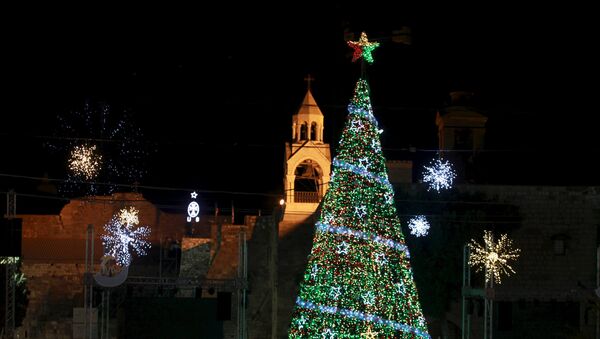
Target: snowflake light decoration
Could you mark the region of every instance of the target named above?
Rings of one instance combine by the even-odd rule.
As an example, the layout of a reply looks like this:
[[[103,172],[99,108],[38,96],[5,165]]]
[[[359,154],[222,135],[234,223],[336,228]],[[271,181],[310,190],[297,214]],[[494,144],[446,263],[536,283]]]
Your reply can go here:
[[[420,215],[415,217],[410,220],[408,225],[411,234],[417,237],[424,236],[428,234],[428,231],[430,227],[430,226],[424,215]]]
[[[483,239],[485,244],[481,245],[472,239],[468,245],[471,251],[468,262],[470,266],[475,267],[477,272],[485,269],[485,277],[486,283],[492,282],[501,283],[501,275],[505,274],[509,276],[511,272],[516,273],[508,263],[509,260],[515,260],[519,257],[520,249],[512,248],[512,240],[508,238],[507,234],[502,234],[498,242],[494,242],[494,237],[491,231],[485,230]]]
[[[448,189],[452,187],[453,181],[456,176],[454,171],[450,162],[437,159],[432,162],[431,166],[425,166],[423,182],[430,184],[427,190],[434,189],[439,192],[441,188],[442,189]]]
[[[71,151],[68,163],[68,167],[69,169],[75,177],[82,178],[89,180],[96,178],[101,168],[102,162],[102,157],[96,150],[96,145],[75,145]]]
[[[113,256],[121,266],[128,266],[131,262],[131,257],[130,248],[139,256],[146,255],[146,250],[150,248],[150,243],[146,240],[150,233],[150,228],[145,226],[139,227],[137,226],[139,222],[138,215],[139,211],[133,207],[129,207],[129,209],[123,209],[108,222],[104,227],[105,233],[102,237],[105,255]]]
[[[119,212],[119,220],[122,224],[127,225],[134,225],[134,226],[139,224],[139,220],[138,216],[139,212],[135,207],[131,206],[129,208],[121,209]]]

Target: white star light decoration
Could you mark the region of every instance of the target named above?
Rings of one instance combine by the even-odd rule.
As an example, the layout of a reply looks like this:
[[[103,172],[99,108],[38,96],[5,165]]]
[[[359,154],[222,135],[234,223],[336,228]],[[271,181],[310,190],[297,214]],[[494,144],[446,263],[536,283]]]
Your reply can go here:
[[[395,285],[397,289],[400,294],[404,294],[405,292],[405,287],[403,282],[401,281],[395,284]]]
[[[365,305],[373,305],[375,302],[375,296],[373,292],[372,291],[368,291],[363,295],[362,296],[363,301]]]
[[[363,218],[366,214],[367,212],[365,204],[360,206],[356,206],[355,209],[355,214],[358,216],[356,217]]]
[[[89,146],[87,145],[77,145],[72,149],[68,163],[69,170],[77,177],[81,177],[90,180],[94,179],[98,174],[101,168],[102,162],[102,157],[96,150],[96,145]]]
[[[313,264],[312,269],[311,267],[311,272],[310,274],[312,279],[315,279],[318,272],[318,268],[317,264]]]
[[[128,266],[131,262],[131,257],[130,248],[139,256],[146,255],[146,250],[150,248],[150,244],[146,239],[150,233],[150,228],[145,226],[137,227],[139,222],[138,215],[139,211],[132,206],[127,209],[121,209],[119,213],[112,218],[104,227],[106,233],[102,238],[105,254],[114,257],[121,266]]]
[[[321,335],[323,339],[331,339],[335,338],[335,332],[334,332],[330,329],[328,328],[324,330]]]
[[[468,245],[471,251],[468,262],[470,266],[475,267],[477,272],[485,269],[485,277],[486,283],[491,282],[501,283],[501,275],[505,273],[508,277],[511,272],[516,273],[508,263],[509,260],[515,260],[519,257],[520,249],[512,248],[512,241],[508,238],[507,234],[502,234],[498,242],[494,242],[494,237],[492,231],[484,230],[484,244],[481,245],[472,239]]]
[[[337,300],[341,294],[341,287],[339,286],[335,286],[337,287],[331,287],[330,294],[329,292],[330,297],[334,300]]]
[[[424,174],[423,182],[428,183],[429,185],[428,190],[434,189],[439,192],[441,188],[442,189],[448,189],[452,187],[453,181],[456,176],[454,171],[450,162],[438,159],[432,162],[431,166],[425,166],[423,176]]]
[[[337,253],[340,254],[347,254],[349,246],[345,241],[341,243],[336,247],[338,248]]]
[[[195,222],[199,222],[199,213],[200,209],[199,204],[195,201],[191,201],[188,206],[187,209],[188,216],[187,217],[187,222],[192,222],[190,221],[195,220]],[[196,199],[198,195],[195,191],[191,193],[191,197],[192,199]]]
[[[385,253],[377,253],[375,254],[375,258],[374,260],[377,264],[382,265],[386,264],[388,260],[387,259]]]
[[[408,225],[411,234],[417,237],[424,236],[428,234],[428,231],[430,227],[430,226],[424,215],[420,215],[415,217],[410,220]]]

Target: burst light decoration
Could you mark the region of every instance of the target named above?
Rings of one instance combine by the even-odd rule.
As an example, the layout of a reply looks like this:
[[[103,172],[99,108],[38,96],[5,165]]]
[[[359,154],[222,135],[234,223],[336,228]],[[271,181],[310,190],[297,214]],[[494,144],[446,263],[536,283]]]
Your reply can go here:
[[[428,190],[434,189],[439,192],[441,188],[442,189],[448,189],[452,187],[453,181],[456,175],[450,162],[448,161],[442,161],[441,159],[437,159],[432,162],[431,166],[425,166],[423,182],[428,183],[429,185]]]
[[[72,150],[68,162],[68,166],[73,175],[80,178],[84,178],[86,180],[92,180],[97,177],[102,165],[102,155],[96,151],[96,145],[87,145],[75,145]]]
[[[361,57],[370,64],[374,62],[373,58],[372,53],[375,49],[380,46],[378,42],[369,42],[366,33],[362,32],[360,37],[358,41],[347,41],[348,45],[354,49],[353,57],[352,61],[354,62],[361,58]]]
[[[380,136],[378,123],[372,112],[368,84],[361,78],[348,107],[348,117],[337,148],[337,156],[332,162],[332,177],[329,188],[322,201],[321,211],[315,224],[316,230],[310,256],[300,286],[293,316],[288,334],[289,338],[347,338],[372,337],[425,339],[430,337],[427,331],[427,324],[420,321],[422,312],[410,262],[410,254],[406,245],[395,206],[394,190],[389,181],[384,157],[380,147]]]
[[[427,235],[430,227],[430,225],[427,220],[425,216],[421,215],[420,215],[410,219],[408,226],[411,232],[410,233],[415,236],[418,237]]]
[[[138,226],[139,220],[138,215],[139,211],[134,207],[130,207],[125,209],[121,209],[104,227],[105,233],[102,237],[105,255],[114,257],[121,266],[128,266],[132,261],[131,250],[137,255],[142,257],[150,247],[150,243],[146,240],[150,234],[150,228],[145,226]]]
[[[501,283],[501,276],[504,274],[510,277],[510,273],[516,273],[508,263],[509,260],[516,260],[520,254],[520,249],[512,247],[512,240],[508,238],[507,234],[502,234],[498,242],[494,242],[494,237],[491,231],[485,230],[483,239],[484,241],[483,245],[479,244],[473,238],[468,245],[471,251],[468,262],[470,266],[475,267],[477,272],[485,269],[485,277],[486,283],[492,282]]]
[[[45,143],[46,148],[58,157],[63,158],[66,164],[67,180],[57,188],[65,195],[84,195],[111,194],[116,188],[116,183],[125,184],[133,184],[140,181],[146,173],[147,167],[144,163],[150,149],[148,142],[144,140],[142,130],[136,126],[130,113],[126,111],[114,112],[110,106],[102,103],[94,104],[87,103],[80,109],[67,112],[56,117],[57,125],[54,129],[52,141]],[[98,154],[101,149],[102,157]]]

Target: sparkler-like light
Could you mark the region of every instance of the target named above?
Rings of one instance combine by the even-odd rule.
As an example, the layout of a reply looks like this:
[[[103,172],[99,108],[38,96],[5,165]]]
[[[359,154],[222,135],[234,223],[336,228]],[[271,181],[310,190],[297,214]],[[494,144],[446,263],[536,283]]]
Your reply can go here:
[[[484,232],[484,244],[482,245],[472,239],[468,246],[471,251],[469,258],[469,265],[476,268],[477,272],[485,269],[485,278],[486,282],[494,281],[499,284],[501,283],[501,275],[505,273],[508,277],[511,272],[516,273],[508,263],[509,260],[515,260],[519,257],[520,249],[512,248],[512,240],[509,239],[506,234],[502,234],[498,242],[494,242],[493,232],[486,230]]]
[[[126,111],[112,113],[109,104],[86,104],[81,109],[58,115],[56,120],[57,124],[53,133],[56,138],[46,144],[49,150],[62,158],[66,159],[67,181],[58,187],[61,193],[71,195],[98,195],[111,194],[116,188],[115,183],[132,184],[140,181],[146,172],[147,168],[144,163],[149,150],[149,144],[144,140],[142,130],[135,125],[132,115]],[[101,149],[102,157],[98,154]]]
[[[130,248],[139,256],[146,255],[146,250],[150,248],[150,244],[146,239],[150,233],[150,228],[145,226],[138,227],[139,220],[138,215],[139,211],[133,207],[129,207],[129,209],[123,209],[108,222],[104,227],[106,234],[102,236],[103,243],[105,254],[115,257],[117,262],[122,266],[128,266],[131,262],[131,257]]]
[[[68,167],[76,177],[82,177],[88,180],[94,179],[98,174],[101,168],[102,162],[102,157],[96,150],[96,145],[89,146],[87,145],[77,145],[72,149],[68,163]]]
[[[424,215],[420,215],[415,217],[410,220],[408,225],[411,232],[410,233],[415,236],[418,237],[427,235],[430,227],[430,226]]]
[[[452,187],[453,181],[456,176],[454,171],[450,162],[438,159],[433,161],[431,166],[425,166],[423,182],[430,184],[428,190],[433,189],[437,190],[438,192],[442,189],[448,189]]]

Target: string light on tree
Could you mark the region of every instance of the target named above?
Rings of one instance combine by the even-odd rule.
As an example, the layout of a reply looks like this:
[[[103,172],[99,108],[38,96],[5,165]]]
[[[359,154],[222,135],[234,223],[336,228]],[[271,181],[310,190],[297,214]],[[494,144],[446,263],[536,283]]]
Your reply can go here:
[[[427,235],[429,230],[430,226],[425,216],[421,215],[420,215],[410,219],[408,226],[411,234],[417,237],[419,237]]]
[[[150,248],[150,243],[146,240],[150,234],[150,228],[145,226],[138,227],[139,220],[138,215],[139,211],[133,207],[130,207],[125,209],[121,209],[119,213],[114,215],[112,219],[104,226],[105,233],[102,237],[105,255],[114,257],[121,266],[128,266],[131,262],[131,250],[137,255],[142,256],[146,254],[146,250]]]
[[[89,181],[97,177],[102,165],[102,156],[96,150],[96,145],[75,145],[72,150],[68,162],[69,169],[75,177],[82,178]]]
[[[434,189],[439,192],[441,188],[442,189],[448,189],[452,187],[453,181],[456,175],[452,167],[451,163],[447,161],[442,161],[441,159],[437,159],[432,162],[431,166],[424,166],[424,174],[423,182],[430,184],[427,190]]]
[[[507,234],[502,234],[497,242],[494,241],[494,237],[492,231],[484,230],[483,244],[477,243],[473,238],[468,245],[471,251],[469,258],[469,265],[476,268],[477,272],[484,270],[486,283],[491,282],[501,283],[501,275],[508,275],[516,273],[508,263],[509,261],[518,259],[520,253],[520,249],[512,247],[512,240],[508,238]]]
[[[188,215],[187,218],[187,222],[192,222],[193,219],[195,222],[199,222],[199,213],[200,209],[199,205],[196,201],[192,201],[188,204],[187,211]],[[191,193],[191,197],[192,199],[196,199],[198,195],[195,191]]]

